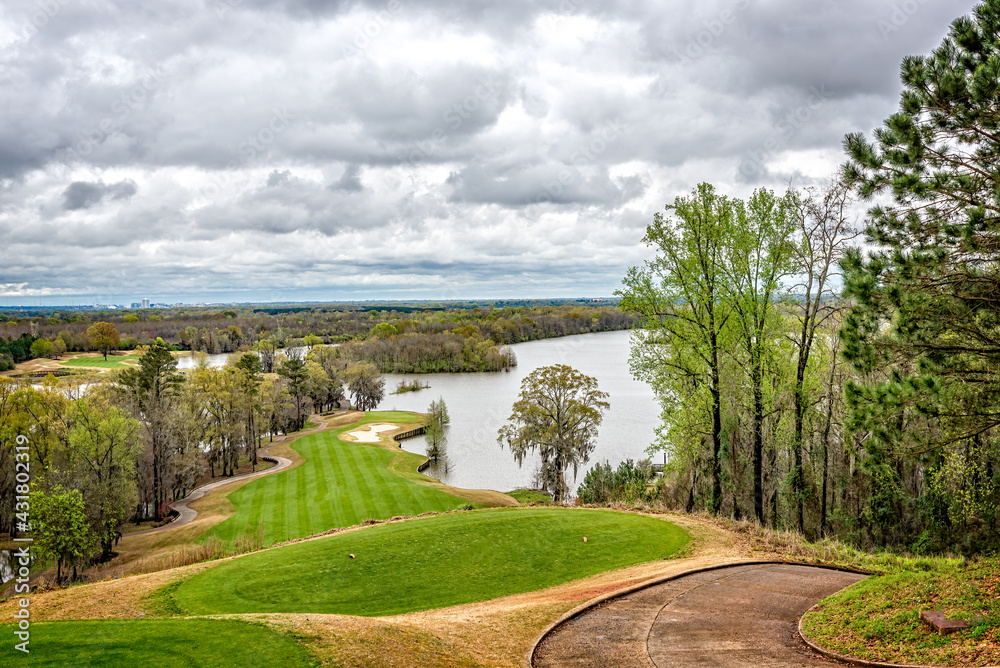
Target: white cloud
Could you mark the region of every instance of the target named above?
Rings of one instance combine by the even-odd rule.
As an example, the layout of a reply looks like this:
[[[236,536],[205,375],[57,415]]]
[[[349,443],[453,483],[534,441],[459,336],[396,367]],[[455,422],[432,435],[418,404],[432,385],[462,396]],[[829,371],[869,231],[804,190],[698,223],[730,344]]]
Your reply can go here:
[[[141,295],[259,299],[610,294],[628,266],[647,257],[640,238],[654,211],[705,179],[738,196],[760,185],[776,188],[820,182],[841,162],[840,142],[846,131],[869,131],[898,106],[898,64],[904,54],[926,52],[940,41],[954,16],[973,7],[972,0],[946,7],[927,4],[888,34],[878,24],[893,12],[891,0],[804,3],[787,0],[642,0],[638,2],[378,0],[334,4],[312,0],[166,0],[159,2],[48,3],[57,9],[34,23],[35,0],[10,0],[0,11],[0,99],[6,112],[0,128],[0,238],[7,261],[0,273],[0,296],[35,296],[108,295],[128,303]]]

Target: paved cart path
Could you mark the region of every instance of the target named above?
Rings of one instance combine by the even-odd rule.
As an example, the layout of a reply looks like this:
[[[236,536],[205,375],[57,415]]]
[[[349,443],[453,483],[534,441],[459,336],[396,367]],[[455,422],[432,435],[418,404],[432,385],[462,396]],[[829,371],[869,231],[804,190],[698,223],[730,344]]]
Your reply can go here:
[[[533,666],[562,668],[608,666],[619,668],[661,668],[682,666],[768,668],[837,666],[842,665],[816,655],[800,639],[797,632],[798,619],[818,601],[865,577],[861,575],[822,568],[781,564],[735,566],[697,573],[609,600],[555,628],[540,644],[534,656]]]
[[[190,503],[203,497],[209,492],[219,487],[227,485],[237,481],[269,475],[287,468],[293,464],[292,460],[284,457],[268,454],[269,450],[286,442],[327,429],[329,425],[325,422],[321,422],[311,428],[290,434],[286,434],[259,450],[258,455],[261,459],[275,462],[275,466],[258,471],[220,479],[201,486],[192,491],[187,497],[172,504],[172,509],[177,511],[178,515],[176,519],[162,526],[129,533],[128,536],[142,535],[177,528],[193,521],[197,516],[197,511],[189,507]]]

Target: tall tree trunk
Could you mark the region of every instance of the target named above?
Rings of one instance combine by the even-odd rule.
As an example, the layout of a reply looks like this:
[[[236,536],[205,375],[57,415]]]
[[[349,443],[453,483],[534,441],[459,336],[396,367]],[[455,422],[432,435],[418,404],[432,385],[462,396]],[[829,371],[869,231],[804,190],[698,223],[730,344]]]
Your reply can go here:
[[[763,422],[764,418],[763,395],[761,386],[762,380],[758,361],[753,361],[753,367],[751,371],[753,390],[753,460],[754,492],[754,510],[757,521],[763,526],[765,522],[763,495]]]
[[[712,360],[711,379],[712,411],[713,417],[712,438],[713,458],[712,462],[713,482],[713,489],[710,509],[713,515],[718,515],[721,505],[722,498],[721,481],[721,465],[720,458],[722,425],[720,377],[718,348],[716,335],[712,333]]]

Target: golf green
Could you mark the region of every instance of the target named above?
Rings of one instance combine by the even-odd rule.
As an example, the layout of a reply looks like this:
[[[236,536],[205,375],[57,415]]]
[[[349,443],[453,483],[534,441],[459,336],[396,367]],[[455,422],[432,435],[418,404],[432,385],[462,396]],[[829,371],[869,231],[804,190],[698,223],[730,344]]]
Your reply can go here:
[[[87,356],[74,358],[60,363],[60,366],[69,367],[102,368],[111,369],[126,368],[133,365],[124,363],[127,361],[136,361],[140,358],[135,355],[129,355],[125,356],[111,356],[106,360],[101,356]]]
[[[324,613],[378,616],[449,606],[535,590],[622,567],[669,558],[688,542],[687,532],[667,522],[646,516],[603,510],[558,508],[512,508],[456,513],[382,525],[259,552],[221,564],[180,583],[173,595],[179,608],[193,614],[251,613],[255,612]]]
[[[383,519],[456,509],[469,502],[416,481],[425,478],[414,471],[425,458],[399,449],[390,450],[374,444],[350,443],[340,440],[339,435],[373,423],[415,423],[420,416],[401,412],[372,412],[353,425],[306,436],[291,444],[305,459],[299,467],[254,480],[231,494],[229,498],[236,508],[234,515],[211,529],[206,535],[230,541],[242,533],[252,531],[263,521],[266,544],[313,535],[335,528],[353,526],[370,519]]]

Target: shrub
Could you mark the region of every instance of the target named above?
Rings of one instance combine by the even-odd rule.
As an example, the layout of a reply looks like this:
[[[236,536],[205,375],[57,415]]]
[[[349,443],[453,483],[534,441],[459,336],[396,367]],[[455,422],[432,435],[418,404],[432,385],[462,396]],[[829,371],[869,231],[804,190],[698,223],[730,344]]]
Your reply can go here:
[[[648,486],[656,477],[651,461],[647,459],[638,462],[629,459],[619,464],[615,471],[607,460],[603,464],[599,463],[588,471],[578,491],[578,496],[583,503],[595,504],[616,503],[632,503],[649,498]]]

